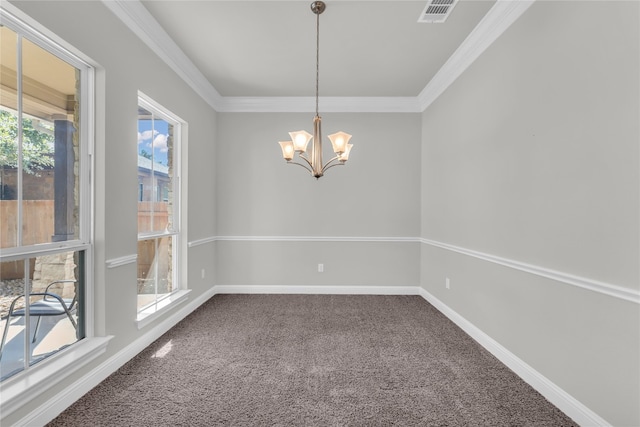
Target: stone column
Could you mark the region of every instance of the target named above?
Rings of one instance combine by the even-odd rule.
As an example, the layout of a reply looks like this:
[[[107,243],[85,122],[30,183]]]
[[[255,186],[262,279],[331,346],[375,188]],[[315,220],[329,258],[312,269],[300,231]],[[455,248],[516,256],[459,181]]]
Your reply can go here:
[[[55,139],[54,146],[54,200],[54,236],[52,236],[52,241],[65,241],[73,238],[75,230],[74,215],[74,206],[75,182],[74,165],[75,159],[73,141],[75,130],[74,124],[66,119],[62,120],[54,120],[54,135]]]

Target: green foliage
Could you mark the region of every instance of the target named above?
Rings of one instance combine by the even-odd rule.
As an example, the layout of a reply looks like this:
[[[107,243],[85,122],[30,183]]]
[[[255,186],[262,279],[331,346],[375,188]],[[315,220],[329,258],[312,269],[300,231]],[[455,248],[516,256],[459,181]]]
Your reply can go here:
[[[144,149],[141,149],[139,153],[139,155],[147,159],[152,160],[153,158],[152,154],[148,152]]]
[[[54,138],[53,136],[35,129],[31,120],[22,118],[22,133],[23,137],[22,152],[22,167],[24,171],[30,174],[36,174],[38,170],[53,166]],[[18,120],[16,116],[8,111],[0,110],[0,168],[17,168],[18,164],[18,149],[17,145],[18,133]]]

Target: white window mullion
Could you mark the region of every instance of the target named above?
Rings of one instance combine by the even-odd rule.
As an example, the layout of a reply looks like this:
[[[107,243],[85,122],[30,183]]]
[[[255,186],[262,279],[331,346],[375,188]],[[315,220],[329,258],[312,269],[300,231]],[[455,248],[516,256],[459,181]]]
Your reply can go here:
[[[24,360],[23,367],[24,371],[28,371],[31,359],[31,346],[30,313],[29,300],[28,296],[31,290],[31,285],[29,277],[29,262],[24,262],[24,302],[25,306],[24,327]],[[7,322],[12,319],[7,318]]]
[[[17,44],[16,48],[17,54],[17,71],[17,111],[17,154],[16,185],[17,221],[16,240],[18,248],[23,246],[23,169],[23,105],[22,88],[23,84],[22,55],[22,35],[17,33]]]

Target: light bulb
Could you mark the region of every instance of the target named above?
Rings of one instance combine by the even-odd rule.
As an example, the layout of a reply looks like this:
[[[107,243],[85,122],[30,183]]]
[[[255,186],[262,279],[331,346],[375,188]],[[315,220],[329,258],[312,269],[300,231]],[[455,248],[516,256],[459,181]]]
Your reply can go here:
[[[343,132],[339,132],[328,136],[331,141],[333,148],[334,152],[340,155],[344,153],[347,145],[351,137],[352,136],[348,134]]]
[[[293,142],[295,151],[302,153],[302,152],[306,152],[306,148],[309,141],[312,137],[312,135],[302,129],[301,131],[289,132]]]

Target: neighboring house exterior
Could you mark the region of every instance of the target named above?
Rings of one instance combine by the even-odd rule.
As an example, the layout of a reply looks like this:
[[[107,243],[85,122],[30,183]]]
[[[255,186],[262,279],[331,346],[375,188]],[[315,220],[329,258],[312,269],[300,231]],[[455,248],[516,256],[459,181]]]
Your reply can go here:
[[[151,160],[139,155],[138,160],[138,181],[139,185],[138,196],[138,201],[147,201],[164,202],[168,201],[169,183],[169,170],[168,166],[157,163],[152,164]],[[23,200],[54,200],[54,167],[48,167],[33,174],[23,174]],[[0,200],[17,200],[16,190],[17,170],[13,168],[3,168],[0,173]],[[156,182],[152,183],[152,172]]]
[[[138,155],[138,202],[146,201],[163,202],[168,202],[169,186],[169,170],[168,166],[158,163],[154,163],[148,158]],[[150,178],[155,177],[155,182]]]

